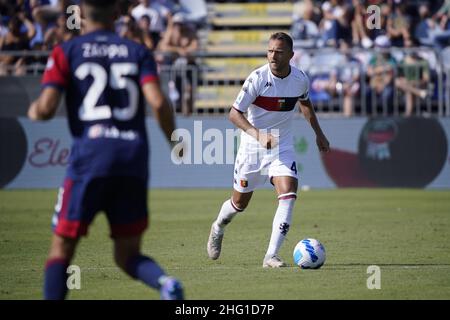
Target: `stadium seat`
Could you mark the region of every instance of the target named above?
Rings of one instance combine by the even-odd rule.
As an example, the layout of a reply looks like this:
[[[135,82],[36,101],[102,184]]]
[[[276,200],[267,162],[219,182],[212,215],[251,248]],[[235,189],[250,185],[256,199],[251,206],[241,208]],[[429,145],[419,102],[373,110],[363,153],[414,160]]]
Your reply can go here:
[[[213,109],[224,108],[226,109],[231,107],[235,99],[241,88],[241,86],[198,86],[197,89],[195,101],[194,106],[195,109]]]

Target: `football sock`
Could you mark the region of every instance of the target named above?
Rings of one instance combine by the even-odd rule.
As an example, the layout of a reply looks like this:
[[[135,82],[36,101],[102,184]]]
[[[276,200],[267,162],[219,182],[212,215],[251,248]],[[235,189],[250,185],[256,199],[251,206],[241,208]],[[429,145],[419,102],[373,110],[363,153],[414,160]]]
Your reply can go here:
[[[225,201],[222,206],[218,216],[214,224],[214,228],[216,232],[220,233],[224,231],[225,226],[231,222],[231,221],[238,212],[242,212],[243,210],[238,208],[233,202],[232,199],[228,199],[230,200]]]
[[[151,287],[159,290],[161,286],[160,282],[160,278],[165,276],[164,272],[158,264],[152,259],[146,256],[139,255],[134,257],[130,258],[127,264],[127,273],[132,277],[140,280],[146,284]]]
[[[67,272],[67,268],[69,264],[67,260],[59,258],[48,259],[45,267],[44,284],[44,299],[49,300],[62,300],[66,297],[67,291],[67,280],[68,276]]]
[[[296,193],[286,193],[278,196],[279,204],[273,220],[272,232],[266,256],[271,256],[277,254],[289,230],[292,218],[292,214],[294,205],[296,198]]]

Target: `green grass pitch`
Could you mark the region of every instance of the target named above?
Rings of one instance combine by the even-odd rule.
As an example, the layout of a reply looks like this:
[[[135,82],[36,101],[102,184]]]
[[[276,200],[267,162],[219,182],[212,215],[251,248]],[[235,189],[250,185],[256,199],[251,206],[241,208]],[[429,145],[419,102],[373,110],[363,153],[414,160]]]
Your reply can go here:
[[[274,213],[276,209],[276,198],[272,190],[257,190],[246,212],[235,218],[226,230],[221,257],[216,261],[209,261],[206,252],[206,243],[211,223],[215,218],[222,203],[230,194],[230,190],[151,190],[149,204],[151,210],[150,227],[144,236],[143,251],[152,256],[170,273],[183,281],[187,299],[280,299],[287,300],[310,299],[450,299],[450,191],[405,190],[393,189],[339,189],[301,192],[296,204],[292,225],[280,254],[290,265],[278,270],[262,268],[262,260],[267,247]],[[23,191],[3,191],[0,196],[0,299],[41,299],[42,273],[51,234],[50,223],[57,190]],[[88,237],[82,240],[73,263],[81,267],[81,289],[69,292],[69,299],[159,299],[159,293],[131,280],[114,265],[105,216],[99,214],[90,227]],[[318,238],[324,245],[328,254],[326,263],[320,270],[303,270],[293,265],[292,252],[296,243],[304,237]],[[381,289],[369,290],[366,285],[369,275],[366,268],[371,265],[378,265],[381,271]]]

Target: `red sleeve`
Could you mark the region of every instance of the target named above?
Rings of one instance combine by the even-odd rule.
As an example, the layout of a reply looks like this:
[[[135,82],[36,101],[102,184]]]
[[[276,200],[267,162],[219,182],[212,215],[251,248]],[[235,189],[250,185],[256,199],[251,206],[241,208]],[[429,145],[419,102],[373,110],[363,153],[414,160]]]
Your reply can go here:
[[[60,46],[56,46],[53,50],[47,62],[46,68],[43,75],[42,82],[42,86],[55,86],[61,89],[66,88],[68,84],[69,74],[69,70],[70,70],[68,62],[63,50]]]

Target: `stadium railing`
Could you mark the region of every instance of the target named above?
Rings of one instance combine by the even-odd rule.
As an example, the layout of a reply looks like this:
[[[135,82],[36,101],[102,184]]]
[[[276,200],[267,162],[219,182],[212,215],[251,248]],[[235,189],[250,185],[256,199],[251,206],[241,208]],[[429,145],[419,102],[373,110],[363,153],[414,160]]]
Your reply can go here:
[[[177,112],[187,115],[192,114],[223,114],[229,110],[247,76],[256,68],[266,62],[265,52],[254,52],[242,53],[216,53],[200,52],[196,57],[196,65],[176,65],[160,66],[159,70],[162,84],[164,90],[173,103]],[[332,73],[340,74],[349,68],[356,68],[358,72],[359,91],[354,97],[354,116],[372,116],[403,115],[405,111],[404,92],[398,88],[394,88],[392,105],[388,106],[378,97],[370,94],[367,71],[367,67],[370,57],[375,51],[352,49],[351,54],[359,57],[360,62],[343,62],[338,51],[322,49],[298,49],[292,63],[301,66],[309,76],[311,81],[310,97],[317,111],[325,116],[342,116],[343,112],[342,108],[344,96],[343,91],[332,94],[319,83],[327,84]],[[437,53],[433,50],[428,48],[392,48],[384,51],[389,53],[399,61],[408,53],[420,53],[427,63],[430,74],[430,80],[426,89],[428,94],[425,99],[414,96],[414,115],[425,115],[450,116],[450,50]],[[36,51],[0,51],[0,55],[8,55],[16,57],[27,57],[31,63],[26,65],[23,72],[26,76],[39,78],[45,68],[45,62],[48,52]],[[401,73],[401,67],[397,64],[394,68],[394,74],[398,77]],[[14,66],[7,66],[6,73],[14,75]],[[422,73],[421,67],[417,67],[416,75]]]

